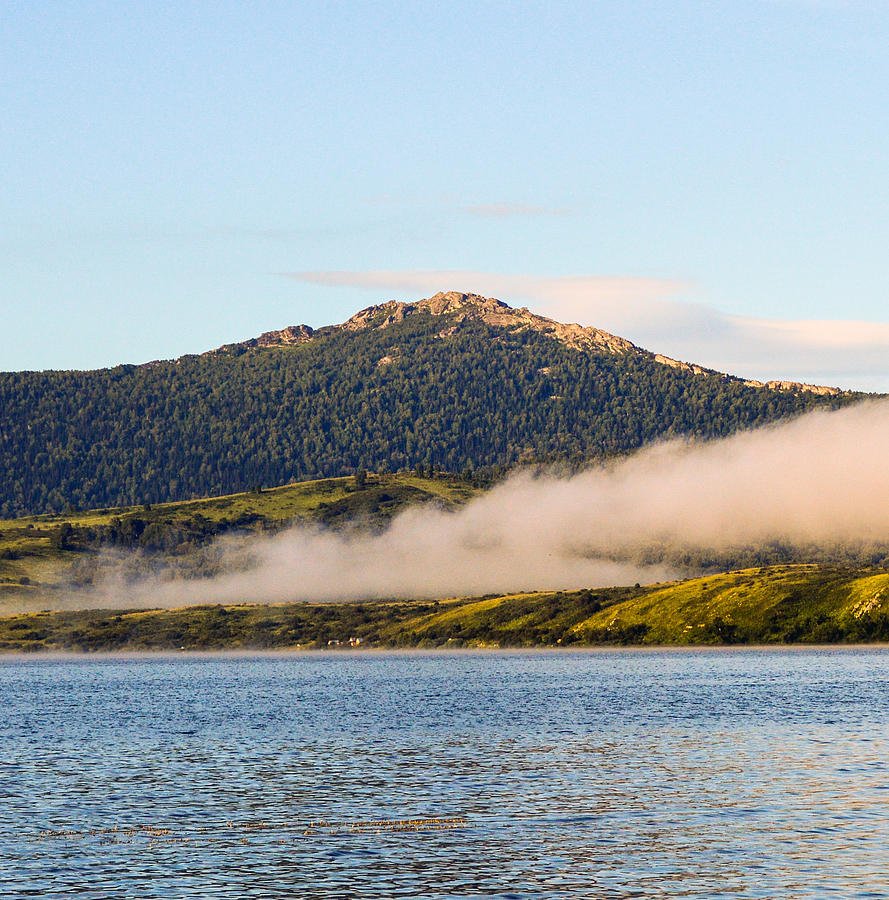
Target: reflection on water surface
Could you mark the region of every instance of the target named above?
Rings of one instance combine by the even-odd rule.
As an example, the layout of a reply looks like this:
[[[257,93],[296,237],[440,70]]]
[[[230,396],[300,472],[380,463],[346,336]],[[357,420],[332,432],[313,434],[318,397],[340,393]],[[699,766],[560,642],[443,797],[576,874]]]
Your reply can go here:
[[[0,894],[7,896],[250,897],[652,897],[889,897],[884,855],[889,839],[889,679],[886,650],[386,655],[382,654],[52,660],[7,658],[0,663],[0,860]]]

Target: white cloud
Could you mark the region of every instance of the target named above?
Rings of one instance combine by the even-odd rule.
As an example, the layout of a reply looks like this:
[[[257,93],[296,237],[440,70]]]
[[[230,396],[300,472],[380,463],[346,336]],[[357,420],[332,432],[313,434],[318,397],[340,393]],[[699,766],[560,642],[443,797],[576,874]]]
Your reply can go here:
[[[690,339],[686,345],[689,352],[701,351],[722,364],[714,367],[762,378],[791,378],[863,389],[889,390],[889,323],[848,320],[774,320],[724,315],[714,312],[725,326],[722,334]]]
[[[596,326],[630,339],[647,349],[737,375],[764,380],[787,379],[871,390],[889,390],[889,324],[847,320],[786,320],[746,317],[729,314],[705,305],[681,299],[691,286],[679,279],[624,276],[560,276],[510,275],[467,270],[339,271],[293,273],[291,277],[312,284],[357,288],[398,295],[403,299],[417,299],[440,290],[464,290],[497,297],[513,305],[527,305],[535,311],[558,320]]]

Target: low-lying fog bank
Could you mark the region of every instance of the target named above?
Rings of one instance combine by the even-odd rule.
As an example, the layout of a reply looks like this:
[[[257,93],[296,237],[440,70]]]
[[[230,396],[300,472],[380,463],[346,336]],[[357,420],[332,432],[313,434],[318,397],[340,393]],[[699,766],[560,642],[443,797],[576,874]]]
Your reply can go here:
[[[652,446],[628,458],[570,477],[516,475],[456,512],[420,508],[404,511],[383,534],[342,533],[295,527],[272,536],[220,539],[209,550],[216,576],[189,580],[162,566],[148,577],[133,577],[136,568],[126,554],[107,554],[100,578],[89,592],[72,592],[68,601],[80,606],[178,606],[201,603],[439,597],[539,589],[563,589],[663,581],[692,573],[673,561],[703,548],[712,553],[778,541],[794,546],[884,543],[889,536],[889,403],[872,401],[836,412],[816,412],[786,423],[706,443],[675,441]]]

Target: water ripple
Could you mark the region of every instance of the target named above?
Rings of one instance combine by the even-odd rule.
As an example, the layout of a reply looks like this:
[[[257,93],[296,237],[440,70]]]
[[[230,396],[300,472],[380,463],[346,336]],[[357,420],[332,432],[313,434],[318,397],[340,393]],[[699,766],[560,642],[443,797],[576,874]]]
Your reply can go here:
[[[886,651],[812,651],[322,655],[0,660],[0,895],[12,897],[426,897],[889,897],[883,861],[888,840],[889,678]]]

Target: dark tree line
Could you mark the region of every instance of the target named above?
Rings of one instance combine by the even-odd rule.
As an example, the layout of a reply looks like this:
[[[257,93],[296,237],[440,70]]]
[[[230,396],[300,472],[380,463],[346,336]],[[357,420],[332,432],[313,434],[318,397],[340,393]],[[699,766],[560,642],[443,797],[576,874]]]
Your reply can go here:
[[[574,463],[627,452],[657,438],[676,435],[721,436],[822,405],[838,405],[850,400],[748,387],[739,379],[695,375],[661,365],[645,354],[617,355],[579,352],[534,331],[515,333],[465,321],[453,335],[442,338],[443,318],[417,314],[389,328],[356,332],[322,330],[314,342],[287,348],[230,350],[171,361],[88,372],[0,373],[0,516],[156,502],[228,493],[305,478],[413,468],[458,472],[491,471],[521,462],[563,460]]]

